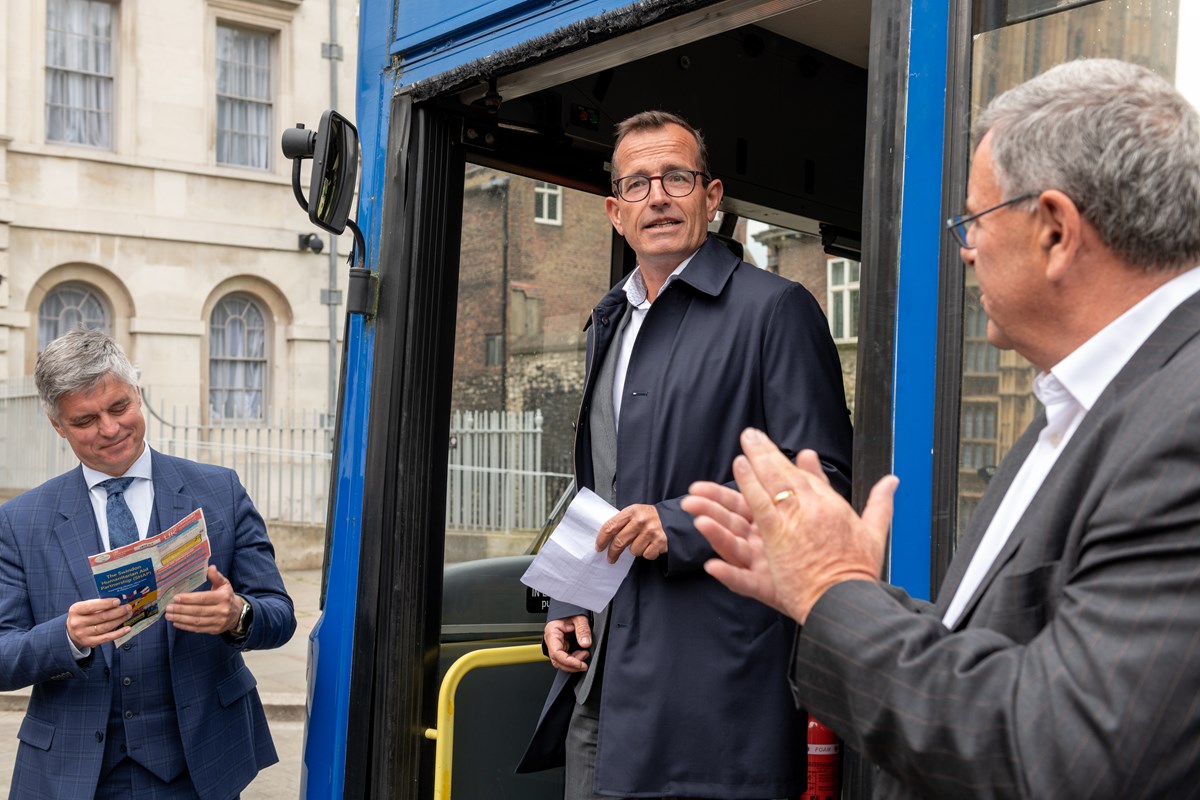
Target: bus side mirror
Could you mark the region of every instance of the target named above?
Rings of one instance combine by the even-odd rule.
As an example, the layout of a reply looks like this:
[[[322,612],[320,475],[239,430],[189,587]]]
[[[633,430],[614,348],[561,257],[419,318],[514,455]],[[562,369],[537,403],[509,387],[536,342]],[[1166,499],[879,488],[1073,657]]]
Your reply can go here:
[[[308,213],[310,221],[319,228],[340,235],[346,227],[357,181],[358,153],[358,135],[355,126],[331,108],[323,113],[318,130],[315,134],[299,125],[283,132],[282,147],[285,156],[293,161],[293,188],[298,202]],[[306,201],[300,186],[300,162],[306,158],[313,158],[309,195]]]
[[[331,109],[323,112],[317,132],[307,130],[301,122],[283,132],[281,144],[284,155],[293,162],[292,187],[297,203],[307,211],[310,222],[324,230],[339,236],[347,227],[354,234],[355,246],[348,259],[351,265],[347,294],[347,313],[372,315],[372,281],[370,269],[366,268],[366,247],[362,232],[349,216],[357,180],[359,141],[357,129],[344,117]],[[301,163],[308,158],[313,158],[309,195],[306,200],[301,184]]]
[[[358,137],[356,127],[335,111],[329,109],[322,116],[316,139],[308,207],[310,221],[322,229],[339,235],[344,229],[348,218],[357,180],[358,154]]]

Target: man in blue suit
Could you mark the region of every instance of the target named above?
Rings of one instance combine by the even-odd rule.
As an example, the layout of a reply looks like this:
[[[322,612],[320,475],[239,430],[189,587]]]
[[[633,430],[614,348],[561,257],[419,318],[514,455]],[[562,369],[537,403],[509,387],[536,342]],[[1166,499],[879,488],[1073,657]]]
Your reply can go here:
[[[97,332],[73,331],[50,344],[38,358],[35,375],[40,398],[54,428],[69,443],[82,465],[0,506],[0,691],[34,687],[18,737],[20,741],[11,787],[12,798],[235,798],[260,770],[278,761],[252,675],[242,659],[242,650],[273,648],[287,643],[297,624],[262,520],[233,471],[160,454],[147,447],[135,368],[110,338]],[[87,556],[159,532],[198,507],[204,510],[211,550],[207,587],[175,597],[158,622],[118,648],[112,643],[129,631],[130,605],[98,597]]]

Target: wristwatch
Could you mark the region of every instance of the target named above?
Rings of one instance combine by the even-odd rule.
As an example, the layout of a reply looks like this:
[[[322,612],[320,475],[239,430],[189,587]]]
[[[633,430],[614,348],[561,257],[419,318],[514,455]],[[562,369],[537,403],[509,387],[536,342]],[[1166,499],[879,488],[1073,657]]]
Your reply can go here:
[[[244,638],[248,633],[253,617],[253,610],[251,604],[245,597],[238,595],[244,604],[239,616],[236,624],[230,631],[230,635],[238,639]]]

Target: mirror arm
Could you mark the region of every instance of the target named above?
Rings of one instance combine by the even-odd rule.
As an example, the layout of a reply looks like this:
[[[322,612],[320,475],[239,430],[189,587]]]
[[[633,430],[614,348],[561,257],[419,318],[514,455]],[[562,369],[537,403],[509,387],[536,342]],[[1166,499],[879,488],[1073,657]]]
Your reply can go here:
[[[364,266],[365,241],[361,231],[354,221],[347,219],[346,225],[354,235],[355,247],[349,258],[351,264],[346,297],[347,314],[360,314],[368,316],[374,316],[371,312],[371,271]]]
[[[292,176],[292,186],[295,197],[301,208],[308,212],[308,203],[304,195],[301,183],[301,166],[302,158],[292,158],[293,165]]]
[[[354,237],[355,245],[354,251],[350,255],[349,260],[352,268],[364,268],[365,240],[361,231],[355,222],[350,219],[346,219],[346,225],[351,231]]]

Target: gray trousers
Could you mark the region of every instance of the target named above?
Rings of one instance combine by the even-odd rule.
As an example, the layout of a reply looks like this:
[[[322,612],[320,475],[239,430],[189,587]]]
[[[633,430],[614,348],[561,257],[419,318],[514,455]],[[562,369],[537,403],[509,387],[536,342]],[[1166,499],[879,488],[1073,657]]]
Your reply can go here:
[[[599,727],[600,682],[598,674],[586,700],[575,704],[569,725],[565,745],[565,783],[564,800],[607,800],[603,797],[593,792],[594,769]]]

